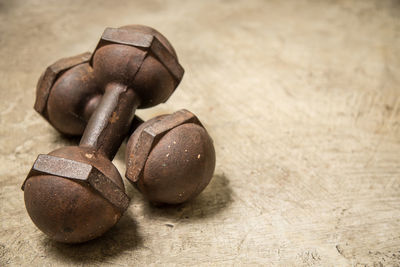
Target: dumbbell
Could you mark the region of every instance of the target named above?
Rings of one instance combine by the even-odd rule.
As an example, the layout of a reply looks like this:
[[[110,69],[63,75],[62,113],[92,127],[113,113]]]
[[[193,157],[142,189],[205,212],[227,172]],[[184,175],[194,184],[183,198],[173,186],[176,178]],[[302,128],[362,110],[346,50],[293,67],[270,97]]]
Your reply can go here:
[[[126,195],[120,174],[111,162],[130,127],[136,108],[151,107],[167,100],[181,80],[183,72],[172,47],[164,37],[153,29],[142,26],[128,26],[119,28],[106,28],[92,56],[83,55],[69,67],[57,72],[57,68],[48,69],[39,81],[37,96],[38,100],[35,104],[35,109],[42,113],[58,130],[67,134],[80,134],[85,126],[79,146],[65,147],[51,152],[47,155],[39,155],[22,186],[27,211],[36,226],[54,240],[67,243],[77,243],[87,241],[101,235],[117,222],[129,204],[129,199]]]
[[[179,204],[192,199],[198,195],[207,186],[211,179],[215,168],[215,152],[212,139],[198,119],[194,114],[186,110],[180,110],[172,114],[158,116],[139,125],[129,139],[126,151],[126,160],[127,168],[125,176],[149,201],[155,204]]]
[[[135,166],[139,164],[135,154],[142,155],[141,151],[135,148],[137,141],[137,136],[146,132],[143,130],[145,126],[149,126],[159,121],[161,117],[175,118],[184,113],[195,118],[193,114],[188,111],[183,110],[170,115],[163,115],[156,119],[152,119],[146,122],[141,126],[130,139],[126,156],[126,160],[128,169],[126,176],[131,183],[144,194],[145,197],[155,204],[176,204],[184,202],[194,197],[203,190],[211,178],[213,171],[211,167],[215,165],[215,153],[208,149],[212,155],[206,156],[199,160],[193,161],[197,164],[201,163],[205,166],[198,166],[198,172],[188,171],[188,175],[192,175],[191,179],[186,179],[187,174],[181,171],[183,165],[188,169],[187,158],[180,161],[175,162],[181,166],[162,168],[163,172],[159,172],[151,171],[152,175],[143,176],[143,173],[134,173]],[[36,110],[49,120],[52,125],[62,133],[66,134],[81,135],[81,129],[86,126],[86,121],[91,115],[98,102],[101,97],[96,91],[95,86],[86,80],[83,84],[78,82],[72,86],[67,86],[67,83],[60,80],[51,92],[49,109],[37,108],[43,105],[35,105]],[[60,60],[47,69],[58,70],[62,69],[67,70],[73,66],[83,65],[79,67],[85,70],[89,67],[90,52],[70,58]],[[140,118],[135,116],[131,128],[130,132],[132,132],[143,122]],[[155,166],[159,166],[161,159],[152,158],[152,170],[156,169]],[[85,99],[89,99],[83,107],[79,103],[79,97]],[[146,179],[143,177],[157,177],[158,183],[148,182],[151,178]],[[43,90],[43,83],[39,83],[38,92],[42,93],[48,90]],[[72,96],[67,93],[73,90],[79,93],[77,97]],[[146,160],[142,157],[140,170],[144,169]],[[202,180],[203,186],[199,186],[196,190],[193,187]],[[204,129],[198,119],[194,119],[195,123]],[[205,164],[204,160],[214,161],[214,164]],[[189,156],[184,148],[182,155]],[[36,103],[40,103],[42,98],[38,97]],[[59,124],[59,123],[67,120],[69,123]],[[205,131],[201,136],[208,136]],[[80,116],[74,116],[70,114],[80,114]],[[168,170],[168,175],[162,175]],[[63,99],[67,99],[67,101],[60,101]],[[163,147],[159,144],[158,148]],[[87,98],[81,95],[87,95]],[[169,160],[173,158],[172,155]]]
[[[37,99],[35,105],[35,109],[55,127],[60,132],[67,135],[81,135],[87,122],[101,98],[101,92],[96,87],[91,78],[81,79],[59,79],[56,84],[56,77],[72,68],[90,77],[93,77],[89,62],[92,55],[88,52],[83,54],[68,58],[59,60],[48,68],[45,73],[39,81],[37,88]],[[192,172],[193,177],[189,185],[184,183],[179,186],[179,180],[175,174],[180,175],[182,182],[184,179],[181,172],[176,172],[182,168],[167,168],[169,172],[169,178],[162,179],[163,182],[173,179],[176,181],[174,185],[170,183],[167,184],[177,192],[182,191],[174,196],[173,190],[168,188],[168,186],[163,186],[164,198],[161,194],[156,192],[155,188],[163,183],[147,183],[143,175],[133,174],[133,165],[138,163],[131,161],[135,154],[132,145],[128,145],[127,156],[127,165],[129,170],[126,174],[128,180],[140,190],[151,202],[160,204],[162,203],[175,204],[183,202],[193,198],[197,193],[202,191],[205,186],[201,186],[196,190],[187,190],[192,186],[201,180],[206,186],[211,176],[203,173],[206,169],[213,175],[210,167],[202,168],[197,172]],[[143,122],[141,119],[135,116],[130,132],[133,132],[137,126]],[[160,38],[175,56],[175,52],[162,35]],[[205,157],[194,162],[199,163],[206,159],[215,161],[215,153],[213,152],[213,157]],[[144,124],[138,131],[140,133],[144,126],[148,126],[157,120],[153,119]],[[153,157],[150,162],[156,162]],[[179,164],[185,164],[186,159]],[[153,172],[156,176],[160,177],[157,173]],[[169,196],[164,195],[169,191]],[[150,28],[143,28],[148,31]],[[134,137],[129,140],[136,140]],[[215,162],[209,166],[214,166]],[[46,102],[42,100],[48,99]],[[138,136],[137,132],[134,136]]]

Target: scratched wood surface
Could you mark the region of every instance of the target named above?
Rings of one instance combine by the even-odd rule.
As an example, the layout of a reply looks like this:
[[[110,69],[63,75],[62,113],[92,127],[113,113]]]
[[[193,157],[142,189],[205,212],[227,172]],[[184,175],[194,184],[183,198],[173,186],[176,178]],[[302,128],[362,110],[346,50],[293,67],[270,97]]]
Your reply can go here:
[[[400,1],[184,1],[45,1],[1,0],[0,5],[0,208],[0,266],[105,266],[190,265],[343,266],[400,266]],[[52,242],[36,228],[27,215],[20,186],[37,155],[77,141],[64,139],[33,110],[36,81],[46,66],[58,59],[93,49],[105,26],[119,26],[133,23],[151,25],[167,36],[173,44],[186,71],[183,81],[168,103],[153,109],[138,111],[144,119],[185,107],[197,114],[214,138],[217,155],[217,166],[212,182],[202,194],[192,202],[175,207],[155,208],[144,201],[137,191],[127,184],[128,194],[132,197],[131,206],[118,224],[102,238],[77,246],[69,246]],[[114,162],[124,174],[123,145]]]

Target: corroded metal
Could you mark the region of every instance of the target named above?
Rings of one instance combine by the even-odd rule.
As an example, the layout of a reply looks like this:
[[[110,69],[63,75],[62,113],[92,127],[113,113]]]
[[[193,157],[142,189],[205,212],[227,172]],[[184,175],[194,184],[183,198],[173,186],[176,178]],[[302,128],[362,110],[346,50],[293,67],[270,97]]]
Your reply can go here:
[[[181,110],[169,115],[163,115],[152,119],[140,125],[130,138],[128,142],[126,153],[127,170],[125,176],[132,183],[143,193],[146,198],[155,203],[178,204],[189,200],[195,197],[207,186],[211,179],[215,168],[215,152],[212,140],[209,135],[196,116],[187,110]]]
[[[103,197],[116,207],[122,212],[125,211],[129,204],[129,199],[122,188],[115,183],[102,172],[93,165],[77,161],[50,155],[41,154],[39,155],[27,177],[26,180],[33,176],[50,175],[85,182],[98,192]],[[22,188],[23,190],[25,186],[25,181]]]
[[[161,138],[163,136],[172,129],[184,123],[194,123],[202,126],[196,116],[192,113],[186,110],[181,110],[172,114],[161,117],[146,123],[146,127],[134,134],[138,135],[138,140],[133,144],[131,149],[129,152],[130,155],[127,159],[127,166],[126,177],[133,182],[137,182],[142,174],[147,159],[152,149]]]
[[[62,59],[49,66],[39,80],[37,87],[37,96],[34,108],[60,132],[67,135],[82,135],[85,127],[104,94],[105,83],[114,79],[115,82],[125,84],[131,82],[141,100],[139,108],[147,108],[166,101],[181,81],[184,71],[177,58],[175,51],[166,38],[157,31],[149,27],[138,25],[130,25],[117,28],[106,28],[93,54],[88,52],[73,57]],[[119,73],[114,72],[114,78],[104,81],[101,77],[103,75],[97,66],[101,65],[101,69],[108,70],[122,62],[131,64],[130,68],[124,70],[130,73],[123,72]],[[106,50],[112,51],[107,58],[99,55],[106,54]],[[94,64],[95,56],[100,59],[98,64]],[[136,72],[140,66],[142,72]],[[104,64],[111,64],[105,67]]]
[[[111,44],[122,44],[140,48],[146,51],[153,53],[157,58],[168,70],[171,73],[178,85],[183,75],[184,71],[179,63],[175,54],[171,48],[168,48],[167,41],[158,34],[153,31],[149,31],[141,27],[137,27],[133,26],[134,27],[106,28],[95,50],[97,50],[106,45]],[[132,28],[137,31],[133,34],[131,32]],[[93,56],[90,61],[91,63],[93,60]]]
[[[172,47],[162,35],[153,29],[143,26],[126,26],[123,30],[113,29],[111,35],[107,35],[107,43],[102,38],[89,61],[86,53],[84,57],[78,57],[58,63],[50,67],[50,74],[45,74],[39,83],[38,90],[37,110],[56,128],[63,133],[82,136],[79,146],[65,147],[38,157],[23,186],[26,208],[34,223],[45,233],[57,241],[69,243],[80,243],[100,236],[117,222],[128,205],[128,198],[125,194],[122,180],[119,173],[111,162],[122,142],[128,133],[132,124],[136,108],[150,107],[163,102],[172,94],[182,77],[183,73]],[[151,47],[156,47],[147,50],[122,41],[133,40],[146,42],[151,39]]]
[[[81,64],[88,63],[91,57],[91,52],[86,52],[81,54],[71,57],[61,59],[49,66],[41,76],[38,82],[37,87],[37,93],[34,108],[37,112],[41,114],[44,118],[48,119],[47,110],[47,103],[50,91],[57,79],[66,71],[76,66]]]

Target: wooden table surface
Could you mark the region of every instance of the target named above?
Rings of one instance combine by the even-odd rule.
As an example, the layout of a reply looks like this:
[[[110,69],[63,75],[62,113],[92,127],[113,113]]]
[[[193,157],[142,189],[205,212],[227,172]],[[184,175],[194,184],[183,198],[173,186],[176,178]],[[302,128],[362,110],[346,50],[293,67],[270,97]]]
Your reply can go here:
[[[319,1],[315,0],[269,1],[50,1],[1,0],[0,5],[0,232],[0,266],[81,266],[216,265],[220,266],[257,265],[272,266],[400,266],[400,4],[399,0],[379,1]],[[164,34],[173,44],[186,71],[183,81],[168,103],[137,113],[145,119],[185,107],[197,114],[214,139],[217,156],[216,170],[212,182],[196,200],[177,207],[157,208],[150,205],[127,183],[127,190],[132,199],[130,207],[119,223],[102,238],[77,246],[64,245],[51,241],[34,226],[26,212],[20,186],[37,155],[76,142],[63,138],[33,110],[36,83],[42,71],[57,59],[93,50],[105,26],[117,27],[126,24],[143,24],[152,26]],[[125,172],[123,145],[114,161],[121,173]]]

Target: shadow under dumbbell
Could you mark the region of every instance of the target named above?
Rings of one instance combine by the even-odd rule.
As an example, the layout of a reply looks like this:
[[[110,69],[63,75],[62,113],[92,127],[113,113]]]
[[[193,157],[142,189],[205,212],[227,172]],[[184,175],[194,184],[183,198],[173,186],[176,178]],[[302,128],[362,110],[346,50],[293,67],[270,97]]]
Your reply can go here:
[[[54,133],[52,136],[52,141],[51,139],[52,144],[56,144],[60,146],[78,146],[81,138],[81,136],[71,136],[63,134],[54,129],[51,129],[55,132]]]
[[[202,219],[214,216],[228,207],[232,202],[232,190],[229,184],[229,179],[223,174],[215,174],[210,183],[203,192],[194,199],[186,203],[175,205],[167,205],[157,206],[147,202],[144,205],[144,213],[148,214],[153,217],[164,217],[170,219],[175,219],[181,222]]]
[[[83,264],[107,262],[108,259],[113,257],[126,251],[131,251],[142,246],[142,239],[137,230],[137,224],[132,217],[129,211],[127,211],[116,225],[102,236],[93,240],[80,244],[71,244],[73,245],[58,243],[46,237],[43,241],[43,246],[50,252],[46,255],[54,255],[59,261],[60,259],[68,263],[76,263]]]

